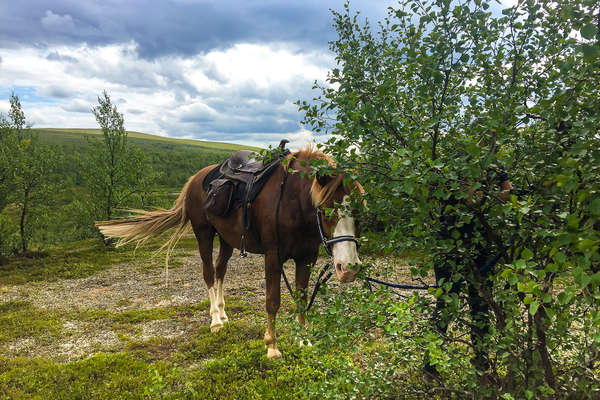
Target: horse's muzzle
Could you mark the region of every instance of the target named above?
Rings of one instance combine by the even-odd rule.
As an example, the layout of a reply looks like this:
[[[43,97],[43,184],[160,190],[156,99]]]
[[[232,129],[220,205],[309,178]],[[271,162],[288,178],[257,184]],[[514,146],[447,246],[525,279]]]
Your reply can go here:
[[[353,282],[356,277],[358,270],[355,270],[347,268],[347,266],[342,264],[343,263],[335,263],[335,268],[336,274],[340,282]]]

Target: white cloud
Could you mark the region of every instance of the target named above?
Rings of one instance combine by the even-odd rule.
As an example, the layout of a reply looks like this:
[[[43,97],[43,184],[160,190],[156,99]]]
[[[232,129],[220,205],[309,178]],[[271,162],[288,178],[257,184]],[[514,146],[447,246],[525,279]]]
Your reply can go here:
[[[90,109],[98,103],[96,97],[105,89],[124,116],[127,129],[168,136],[215,140],[264,146],[268,144],[276,145],[283,136],[293,141],[293,146],[300,147],[313,140],[312,133],[301,128],[298,122],[301,116],[293,102],[299,99],[307,100],[312,97],[311,89],[313,80],[325,80],[328,65],[333,64],[332,58],[316,53],[305,53],[280,45],[238,44],[225,50],[215,50],[190,57],[163,57],[150,60],[140,58],[137,54],[135,42],[125,44],[91,47],[86,45],[74,46],[58,46],[47,49],[32,48],[4,49],[0,66],[0,88],[7,89],[25,87],[34,89],[36,96],[28,99],[21,98],[26,115],[31,123],[38,127],[93,127],[97,125]],[[44,18],[48,27],[59,21],[69,20],[68,15],[61,16],[48,11]]]

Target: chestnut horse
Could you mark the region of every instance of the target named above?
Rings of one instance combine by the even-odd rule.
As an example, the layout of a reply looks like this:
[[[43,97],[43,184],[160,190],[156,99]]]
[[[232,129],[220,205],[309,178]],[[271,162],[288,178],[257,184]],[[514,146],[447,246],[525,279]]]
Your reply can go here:
[[[319,231],[317,218],[321,219],[322,231],[327,238],[343,237],[332,241],[330,247],[337,275],[341,282],[353,281],[357,272],[349,266],[360,264],[355,238],[358,234],[356,221],[346,207],[352,190],[357,190],[362,193],[362,187],[356,182],[352,185],[345,185],[343,175],[309,178],[311,159],[324,159],[331,160],[321,152],[308,149],[288,155],[288,167],[305,173],[288,173],[282,164],[276,169],[254,201],[251,219],[251,228],[246,237],[246,249],[253,253],[264,254],[267,322],[264,338],[268,358],[280,357],[282,353],[277,349],[275,326],[276,314],[280,306],[280,282],[283,262],[293,258],[296,267],[295,278],[295,287],[306,304],[310,267],[316,262],[322,237]],[[170,251],[184,232],[189,220],[197,239],[203,267],[203,275],[210,299],[211,331],[218,331],[228,320],[225,310],[223,286],[228,261],[232,255],[233,248],[239,248],[242,231],[242,211],[241,207],[222,217],[209,214],[204,207],[206,196],[202,183],[206,175],[217,166],[213,165],[201,170],[189,179],[183,188],[174,206],[168,210],[146,211],[136,209],[137,215],[126,219],[101,222],[95,224],[106,237],[119,239],[118,245],[134,242],[140,244],[151,236],[172,228],[177,229],[165,245]],[[213,264],[213,241],[215,233],[219,235],[220,247],[215,266]],[[331,217],[323,217],[317,211],[320,207],[337,208]],[[305,318],[301,313],[297,319],[303,325]],[[280,202],[277,222],[276,217],[279,198]]]

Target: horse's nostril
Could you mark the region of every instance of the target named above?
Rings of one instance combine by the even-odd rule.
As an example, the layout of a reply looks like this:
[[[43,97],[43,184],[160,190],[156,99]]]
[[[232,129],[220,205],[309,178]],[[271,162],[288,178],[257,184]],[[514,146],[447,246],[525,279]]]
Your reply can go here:
[[[342,270],[342,265],[341,263],[337,263],[336,265],[336,269],[341,270]]]

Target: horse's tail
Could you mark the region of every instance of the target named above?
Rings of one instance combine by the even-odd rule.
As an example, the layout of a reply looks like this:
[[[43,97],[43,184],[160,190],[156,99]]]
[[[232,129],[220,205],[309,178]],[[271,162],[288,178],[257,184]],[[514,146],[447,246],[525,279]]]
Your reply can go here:
[[[167,265],[170,253],[186,230],[189,217],[186,213],[186,200],[189,187],[193,177],[192,176],[184,186],[174,206],[170,210],[160,209],[151,211],[139,210],[129,210],[136,214],[128,218],[115,220],[96,222],[95,225],[106,238],[118,239],[116,245],[117,247],[132,243],[136,243],[136,247],[142,244],[150,238],[172,228],[177,228],[161,249],[167,248]]]

